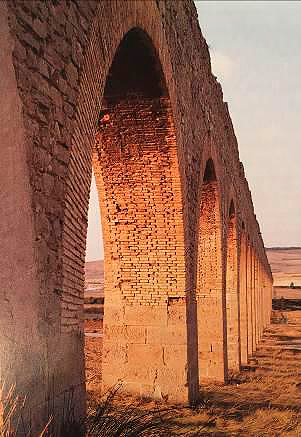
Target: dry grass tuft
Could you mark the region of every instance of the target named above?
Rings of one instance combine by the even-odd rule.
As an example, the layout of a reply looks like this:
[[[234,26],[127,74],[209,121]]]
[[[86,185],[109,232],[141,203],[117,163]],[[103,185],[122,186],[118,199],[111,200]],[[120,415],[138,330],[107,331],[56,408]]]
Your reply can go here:
[[[22,419],[22,412],[24,408],[26,400],[26,396],[22,399],[15,395],[15,385],[10,386],[9,390],[6,390],[4,382],[0,387],[0,437],[15,437],[19,434],[20,430],[20,426]],[[46,437],[50,424],[53,418],[51,417],[40,434],[36,437]]]
[[[11,437],[16,435],[18,427],[19,422],[18,418],[16,421],[17,412],[19,409],[24,407],[25,399],[20,403],[19,398],[15,394],[15,386],[11,386],[7,392],[3,383],[0,388],[0,437]]]

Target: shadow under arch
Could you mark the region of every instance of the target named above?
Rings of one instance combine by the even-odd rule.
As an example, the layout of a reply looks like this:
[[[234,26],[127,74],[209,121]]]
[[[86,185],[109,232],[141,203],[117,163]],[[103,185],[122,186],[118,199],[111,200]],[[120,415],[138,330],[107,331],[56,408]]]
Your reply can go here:
[[[225,382],[227,378],[226,335],[225,304],[225,291],[223,283],[222,250],[222,220],[221,216],[219,184],[217,178],[213,160],[211,158],[207,160],[204,172],[200,198],[200,211],[198,240],[197,289],[196,293],[198,321],[199,370],[201,383],[207,381]]]
[[[130,96],[143,96],[151,98],[168,96],[168,91],[162,67],[159,60],[159,56],[149,36],[145,31],[138,27],[134,27],[125,34],[117,49],[112,63],[108,73],[104,93],[104,99],[111,103],[115,103],[124,99]]]
[[[228,362],[228,368],[233,371],[239,371],[241,362],[240,357],[240,312],[239,289],[238,262],[238,246],[237,223],[237,219],[236,210],[233,199],[231,199],[228,212],[227,233],[226,284],[226,297],[227,319],[227,340]]]
[[[149,36],[141,28],[133,28],[123,38],[118,47],[107,77],[93,156],[93,165],[102,216],[105,262],[105,294],[103,360],[103,389],[110,387],[120,380],[124,390],[134,394],[185,402],[190,398],[190,380],[187,359],[187,343],[184,240],[182,190],[178,165],[176,137],[171,105],[159,59]]]

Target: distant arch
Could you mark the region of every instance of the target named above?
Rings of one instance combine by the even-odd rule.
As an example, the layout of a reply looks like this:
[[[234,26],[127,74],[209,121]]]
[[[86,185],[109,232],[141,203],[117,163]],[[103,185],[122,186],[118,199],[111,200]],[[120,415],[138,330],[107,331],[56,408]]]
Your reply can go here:
[[[229,205],[227,221],[227,247],[226,270],[226,298],[227,320],[227,341],[228,363],[229,369],[236,371],[240,369],[240,314],[238,266],[238,246],[237,223],[237,218],[235,204],[233,198],[232,198]]]
[[[233,199],[231,199],[229,210],[229,219],[232,220],[235,218],[236,213],[235,209],[235,205]]]
[[[248,257],[247,239],[244,221],[242,221],[240,234],[239,245],[240,250],[239,251],[239,296],[240,312],[239,310],[240,318],[239,324],[240,330],[240,339],[241,343],[240,347],[241,355],[241,364],[246,365],[248,362],[248,281],[248,274],[247,255]]]
[[[249,234],[247,237],[247,307],[248,329],[248,333],[247,346],[248,356],[251,356],[253,352],[253,248],[251,240]]]
[[[200,211],[198,245],[198,261],[197,290],[196,294],[197,300],[198,324],[199,365],[200,381],[212,380],[224,382],[227,373],[225,355],[225,302],[223,288],[222,257],[222,222],[220,206],[220,194],[219,183],[217,179],[215,166],[211,157],[206,162],[202,183],[200,198]]]

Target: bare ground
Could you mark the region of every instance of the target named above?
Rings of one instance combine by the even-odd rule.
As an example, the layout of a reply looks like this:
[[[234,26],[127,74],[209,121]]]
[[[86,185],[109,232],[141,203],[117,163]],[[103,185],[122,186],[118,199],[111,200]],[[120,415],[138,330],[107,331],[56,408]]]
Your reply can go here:
[[[159,435],[208,436],[279,436],[283,437],[296,436],[301,436],[301,311],[292,311],[284,312],[276,311],[274,315],[273,322],[266,331],[254,357],[246,368],[238,375],[233,375],[228,385],[221,386],[211,385],[201,387],[201,399],[197,408],[193,409],[175,406],[167,416],[168,428]],[[86,337],[86,364],[87,386],[90,405],[100,399],[102,337]],[[123,404],[128,403],[140,409],[166,408],[165,404],[122,396],[116,400],[116,409],[120,401]],[[102,333],[101,322],[87,322],[87,331]]]

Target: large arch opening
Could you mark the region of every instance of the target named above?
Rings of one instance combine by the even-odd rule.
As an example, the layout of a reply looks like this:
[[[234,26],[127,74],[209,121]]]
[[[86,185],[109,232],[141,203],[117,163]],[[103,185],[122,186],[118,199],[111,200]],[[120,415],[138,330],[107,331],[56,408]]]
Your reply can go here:
[[[104,321],[102,355],[102,386],[104,390],[121,381],[124,390],[135,394],[179,401],[187,400],[187,365],[184,244],[182,197],[177,157],[176,137],[171,105],[159,59],[150,39],[143,30],[135,28],[128,32],[119,45],[107,77],[93,155],[93,166],[98,192],[102,223],[104,246]]]
[[[238,371],[240,368],[240,325],[239,290],[238,267],[238,255],[237,232],[237,221],[235,208],[233,200],[231,200],[228,214],[227,237],[227,255],[226,278],[226,297],[227,319],[227,341],[228,363],[229,369],[233,371]]]
[[[208,380],[224,382],[227,371],[227,365],[225,357],[225,332],[226,328],[225,321],[225,297],[223,284],[222,265],[222,227],[220,209],[220,199],[215,169],[212,159],[209,159],[206,164],[203,179],[202,189],[200,201],[200,214],[198,248],[198,269],[197,292],[198,336],[199,358],[199,370],[201,382]]]
[[[163,96],[168,97],[168,94],[163,72],[158,56],[154,48],[151,40],[145,32],[139,28],[132,28],[124,37],[117,50],[107,77],[104,93],[104,99],[110,106],[133,97],[141,97],[148,98],[152,100]]]

